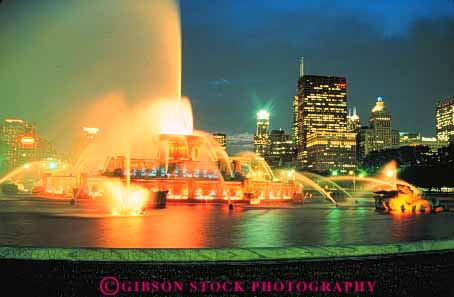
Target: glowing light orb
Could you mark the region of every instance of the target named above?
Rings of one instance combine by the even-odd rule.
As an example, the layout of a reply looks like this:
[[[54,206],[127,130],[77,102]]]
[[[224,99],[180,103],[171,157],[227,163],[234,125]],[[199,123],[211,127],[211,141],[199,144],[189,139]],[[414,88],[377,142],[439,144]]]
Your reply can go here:
[[[29,136],[25,136],[20,139],[21,144],[26,145],[33,145],[35,143],[35,139],[33,137]]]
[[[260,110],[257,114],[257,119],[262,120],[267,120],[269,119],[269,115],[268,111],[264,110]]]

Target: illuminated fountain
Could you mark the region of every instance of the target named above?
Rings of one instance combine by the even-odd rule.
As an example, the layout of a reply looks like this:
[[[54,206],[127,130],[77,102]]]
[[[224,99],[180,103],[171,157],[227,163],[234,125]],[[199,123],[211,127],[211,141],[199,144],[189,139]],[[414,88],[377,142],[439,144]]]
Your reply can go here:
[[[357,192],[361,195],[366,192],[375,192],[375,206],[377,210],[399,215],[404,214],[432,212],[439,212],[443,210],[443,207],[439,206],[437,200],[431,201],[424,198],[422,191],[413,185],[397,177],[397,162],[391,161],[383,167],[380,173],[376,177],[354,176],[338,176],[332,177],[329,179],[336,182],[349,181],[360,185],[362,191]]]
[[[88,122],[97,126],[102,125],[97,136],[85,149],[75,163],[70,174],[54,174],[45,176],[41,182],[44,192],[39,195],[59,194],[63,197],[72,197],[76,200],[99,198],[104,197],[107,204],[111,205],[112,213],[137,214],[149,206],[153,206],[159,193],[165,192],[168,202],[210,202],[233,203],[233,201],[255,204],[269,202],[287,202],[300,198],[304,187],[302,183],[312,182],[295,179],[295,171],[288,171],[285,176],[276,176],[264,160],[249,152],[244,152],[232,157],[228,156],[225,149],[214,138],[211,134],[193,129],[193,119],[190,101],[186,97],[179,100],[151,100],[145,101],[132,108],[128,107],[120,95],[112,94],[100,101],[90,113],[95,116]],[[107,121],[108,118],[115,118],[115,122]],[[116,112],[106,109],[109,105]],[[322,195],[329,197],[321,188]]]
[[[384,167],[379,177],[383,181],[387,182],[391,189],[384,189],[387,187],[380,186],[375,192],[379,194],[376,198],[376,205],[377,209],[387,211],[405,213],[422,213],[432,211],[432,205],[422,197],[422,192],[414,186],[397,178],[397,165],[395,161],[392,161]]]
[[[253,203],[258,203],[262,200],[291,200],[297,192],[297,187],[288,181],[279,180],[275,178],[273,173],[266,162],[257,157],[252,153],[243,153],[231,158],[226,154],[225,150],[210,134],[199,131],[191,131],[192,125],[187,119],[192,120],[192,115],[187,115],[190,111],[187,101],[183,106],[189,109],[180,112],[180,116],[161,119],[161,132],[157,137],[155,145],[156,149],[145,158],[135,158],[133,154],[129,160],[126,156],[112,156],[101,174],[107,178],[118,178],[125,179],[129,177],[132,184],[138,185],[153,192],[168,191],[167,198],[174,201],[187,201],[191,200],[216,201],[244,200]]]
[[[29,163],[13,170],[0,179],[0,184],[7,181],[18,185],[26,174],[40,180],[34,184],[33,194],[49,197],[61,197],[84,200],[104,199],[114,214],[136,215],[158,200],[160,193],[166,193],[167,201],[180,202],[244,202],[252,204],[297,201],[312,197],[312,192],[336,205],[338,196],[352,198],[350,194],[335,182],[354,178],[353,182],[366,182],[372,185],[371,191],[395,191],[399,194],[383,204],[388,210],[402,210],[420,209],[432,210],[415,187],[397,179],[395,164],[385,169],[383,175],[377,178],[349,176],[329,179],[309,172],[296,172],[292,169],[273,171],[263,159],[250,152],[245,152],[231,158],[210,133],[194,130],[192,108],[189,99],[181,96],[181,40],[179,12],[177,2],[170,0],[144,1],[133,12],[143,19],[148,31],[143,45],[147,53],[139,65],[144,69],[134,69],[144,74],[134,87],[140,98],[127,98],[118,91],[94,99],[95,105],[87,109],[85,115],[77,113],[80,125],[92,138],[73,163],[57,166],[57,161],[46,160]],[[129,90],[128,86],[114,85],[110,90]],[[125,4],[124,10],[132,9],[132,5]],[[25,137],[23,141],[34,141]],[[104,19],[97,19],[101,24]],[[93,2],[93,6],[101,5]]]
[[[91,136],[90,140],[65,172],[52,171],[41,175],[41,180],[36,184],[35,193],[41,196],[64,197],[76,200],[105,199],[115,213],[138,213],[153,201],[159,193],[166,192],[168,201],[220,202],[243,201],[254,204],[268,202],[289,201],[300,198],[305,186],[313,186],[322,196],[335,203],[330,194],[306,177],[289,170],[284,173],[273,173],[266,162],[251,153],[243,153],[230,158],[211,134],[194,129],[192,109],[189,99],[181,96],[181,38],[178,5],[174,0],[162,1],[144,1],[138,14],[145,20],[149,42],[144,42],[147,53],[143,60],[145,83],[143,79],[137,83],[139,98],[128,98],[120,91],[114,91],[100,98],[93,99],[94,106],[78,113],[78,123]],[[129,90],[121,85],[114,85],[111,90]],[[20,168],[10,176],[25,170]]]

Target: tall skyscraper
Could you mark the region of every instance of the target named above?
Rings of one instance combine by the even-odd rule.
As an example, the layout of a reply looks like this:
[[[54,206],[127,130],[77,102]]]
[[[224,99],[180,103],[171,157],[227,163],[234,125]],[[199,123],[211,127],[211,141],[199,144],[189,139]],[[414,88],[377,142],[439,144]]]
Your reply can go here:
[[[36,129],[36,124],[30,123],[20,119],[6,118],[0,125],[0,142],[2,142],[5,147],[4,156],[0,159],[4,160],[5,164],[1,164],[5,167],[10,169],[24,164],[30,162],[56,157],[56,153],[51,143],[47,140],[38,136]]]
[[[294,146],[295,148],[298,142],[299,143],[298,123],[299,121],[299,114],[298,110],[299,106],[299,99],[298,95],[293,97],[292,106],[293,119],[292,124],[292,132],[291,130],[292,139]]]
[[[311,139],[322,137],[326,137],[330,139],[329,143],[332,143],[333,138],[339,137],[339,139],[346,138],[343,134],[347,132],[347,83],[345,77],[307,75],[303,74],[298,81],[298,105],[297,114],[293,114],[296,121],[296,145],[298,152],[297,156],[298,162],[298,167],[310,167],[308,155],[308,138],[311,133],[319,133]],[[318,167],[312,164],[311,167]],[[316,160],[312,157],[311,160]]]
[[[299,96],[294,96],[292,102],[292,110],[293,114],[292,129],[291,133],[292,137],[292,140],[295,148],[297,147],[297,143],[299,143],[299,134],[298,129],[299,115],[298,108],[299,110],[299,105],[300,99],[299,101]],[[300,57],[300,67],[299,78],[303,77],[304,75],[304,57]],[[298,94],[298,90],[297,88],[297,92]]]
[[[291,135],[285,133],[285,131],[281,129],[277,130],[272,130],[270,134],[270,147],[268,153],[265,157],[265,159],[270,166],[273,167],[286,166],[291,165],[294,157],[294,148],[292,140]]]
[[[441,101],[437,104],[436,111],[436,128],[437,136],[438,140],[443,141],[447,141],[454,142],[454,96]]]
[[[270,127],[269,117],[270,117],[269,113],[265,110],[260,110],[257,114],[256,132],[254,138],[255,153],[258,156],[264,157],[268,153],[270,144],[269,125]]]
[[[216,141],[218,141],[221,146],[225,148],[226,146],[226,134],[222,133],[214,133],[213,136],[214,137]]]
[[[359,132],[359,131],[361,127],[360,119],[356,112],[356,107],[352,107],[354,108],[351,110],[349,108],[349,112],[347,118],[347,132],[351,132],[355,133]]]
[[[374,107],[372,108],[369,120],[369,127],[362,127],[358,136],[358,152],[360,161],[362,161],[365,156],[372,151],[378,151],[391,148],[395,148],[399,146],[400,138],[399,131],[392,129],[392,118],[390,113],[384,103],[383,98],[379,96]]]
[[[307,137],[307,169],[319,172],[339,171],[343,173],[346,173],[356,168],[356,133],[352,132],[334,132],[318,131],[309,134]]]
[[[38,143],[36,133],[36,125],[34,124],[28,123],[20,119],[7,118],[3,122],[0,128],[0,140],[7,146],[6,155],[7,167],[12,168],[24,163],[36,160],[37,147]]]

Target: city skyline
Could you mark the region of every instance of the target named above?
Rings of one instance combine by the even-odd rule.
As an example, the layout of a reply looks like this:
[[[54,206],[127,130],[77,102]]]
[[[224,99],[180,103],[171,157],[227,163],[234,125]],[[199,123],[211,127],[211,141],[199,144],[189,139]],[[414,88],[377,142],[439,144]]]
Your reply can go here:
[[[237,134],[228,134],[223,131],[219,131],[215,130],[213,133],[213,137],[224,147],[225,147],[230,154],[235,154],[244,151],[254,151],[254,142],[255,134],[246,132]],[[430,138],[437,139],[437,133],[426,135],[422,134],[421,131],[413,129],[414,130],[404,131],[397,128],[396,133],[399,132],[405,134],[415,134],[419,135],[419,138],[424,138],[428,139]],[[352,108],[348,107],[348,115],[347,120],[350,116],[350,112],[353,111],[354,118],[358,121],[361,120],[358,127],[367,127],[367,121],[356,112],[356,106]],[[267,113],[268,125],[269,132],[271,131],[284,130],[273,125],[270,119],[272,115],[265,109],[262,109],[257,112],[257,116],[261,113]],[[32,123],[26,119],[22,118],[15,118],[14,121],[20,121],[29,122],[37,128],[40,126],[36,123]],[[86,129],[95,129],[99,130],[99,128],[88,128],[85,126],[80,128],[78,132],[82,131],[86,131]],[[67,150],[60,150],[59,153],[67,154],[74,148],[70,148]],[[380,101],[384,99],[379,95],[376,100]],[[11,120],[11,118],[6,118],[0,119],[0,120],[7,121]],[[76,137],[72,139],[72,142],[80,137],[78,134]],[[440,101],[441,102],[453,99],[452,98],[448,98]],[[49,138],[51,144],[53,145],[53,140]],[[421,145],[426,145],[426,143],[422,143]],[[347,125],[350,123],[346,120]],[[436,106],[438,106],[438,102]],[[434,118],[436,120],[435,115]]]
[[[373,100],[378,96],[383,96],[395,119],[395,126],[402,131],[419,131],[424,135],[435,135],[435,106],[437,101],[449,97],[454,93],[448,78],[453,77],[454,61],[451,53],[454,47],[452,28],[454,23],[454,4],[449,2],[412,1],[420,6],[412,6],[385,1],[379,10],[375,4],[359,5],[354,2],[332,2],[333,11],[325,11],[326,2],[309,1],[302,3],[285,1],[281,3],[251,2],[238,7],[225,2],[219,2],[215,5],[202,2],[181,3],[183,71],[182,75],[183,95],[189,96],[196,116],[195,127],[212,132],[220,131],[229,135],[230,144],[242,147],[241,141],[254,134],[255,113],[264,107],[269,110],[273,127],[291,131],[292,103],[298,77],[300,56],[305,56],[305,73],[310,74],[345,76],[349,82],[348,95],[349,107],[356,106],[360,116],[367,115]],[[87,82],[82,74],[76,71],[73,65],[90,63],[105,53],[109,47],[102,40],[88,49],[94,52],[93,57],[78,55],[64,46],[66,30],[73,25],[77,34],[73,38],[75,43],[84,41],[83,34],[97,24],[103,27],[110,25],[123,26],[127,30],[138,31],[142,36],[148,32],[135,22],[106,18],[84,24],[95,12],[82,19],[72,12],[79,9],[65,4],[51,5],[47,2],[23,15],[19,12],[26,5],[36,5],[29,1],[23,1],[5,2],[0,6],[0,29],[0,37],[8,42],[0,50],[6,66],[0,70],[0,95],[2,102],[0,117],[15,117],[38,123],[40,131],[48,139],[58,139],[57,148],[67,148],[73,137],[61,141],[59,135],[70,128],[76,131],[79,127],[71,127],[63,114],[75,105],[90,106],[91,101],[109,91],[109,86],[101,78],[96,78],[97,86]],[[33,51],[18,50],[22,45],[33,41],[34,26],[46,34],[53,24],[62,25],[52,38],[47,34],[41,35],[40,46]],[[111,74],[113,82],[122,82],[114,87],[126,94],[129,101],[134,99],[129,80],[123,76]],[[128,17],[138,15],[135,10],[119,5],[111,11]],[[99,60],[101,64],[108,60],[113,71],[120,69],[132,58],[124,57],[124,62],[113,63],[110,56]],[[131,47],[139,56],[143,50],[143,40],[131,36]],[[68,54],[76,54],[68,65],[54,65]],[[242,12],[243,8],[255,9],[256,15],[248,17]],[[297,26],[300,22],[294,15],[301,17],[308,24],[304,30]],[[337,44],[332,50],[323,50],[327,44]],[[103,37],[106,33],[95,30],[93,35]],[[118,47],[125,37],[121,32],[115,36],[120,38]],[[61,16],[71,16],[71,22],[65,22]],[[60,17],[49,16],[53,12],[61,12]],[[12,65],[9,61],[20,60],[24,62]],[[209,112],[218,109],[224,110],[222,114]],[[40,68],[30,62],[38,59]],[[237,111],[238,115],[232,122],[232,114]],[[283,34],[269,34],[278,30]],[[52,124],[59,121],[58,129]],[[397,21],[395,15],[404,16]],[[343,28],[339,35],[336,28]],[[353,32],[356,39],[349,37]]]

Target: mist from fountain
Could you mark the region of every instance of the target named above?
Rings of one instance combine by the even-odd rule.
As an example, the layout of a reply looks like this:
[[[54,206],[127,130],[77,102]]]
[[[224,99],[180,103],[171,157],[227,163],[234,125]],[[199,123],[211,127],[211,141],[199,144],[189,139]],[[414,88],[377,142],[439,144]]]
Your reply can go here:
[[[57,173],[69,172],[70,168],[65,162],[63,166],[59,160],[39,160],[37,161],[29,162],[21,165],[11,170],[0,177],[0,184],[8,182],[15,183],[20,183],[24,181],[25,176],[32,176],[35,182],[39,181],[40,177],[43,172],[50,172],[50,169],[48,167],[50,163],[57,164],[61,165],[52,168],[52,172]]]
[[[275,175],[267,162],[263,158],[258,156],[253,152],[248,151],[244,151],[236,154],[236,155],[230,158],[233,160],[238,160],[241,162],[241,166],[246,168],[247,177],[256,180],[267,180],[272,181],[276,179]]]
[[[315,190],[321,194],[324,198],[329,200],[330,201],[335,205],[337,205],[337,203],[330,194],[324,189],[316,182],[308,177],[304,174],[296,172],[295,175],[295,181],[302,184],[303,185],[312,187]]]
[[[23,173],[29,169],[25,167],[27,166],[26,165],[22,165],[20,166],[15,168],[6,173],[5,175],[0,178],[0,184],[10,181],[15,178],[19,175],[23,174]],[[38,163],[40,164],[42,162],[37,161],[32,163]],[[31,163],[27,163],[31,165],[28,165],[27,167],[33,165],[35,165]]]
[[[314,173],[308,172],[304,172],[300,173],[302,174],[310,178],[310,179],[317,180],[327,183],[328,185],[333,187],[337,190],[344,194],[346,197],[350,198],[352,197],[350,193],[349,193],[343,188],[333,181],[328,178]]]
[[[366,184],[362,184],[362,188],[372,191],[377,189],[377,185],[379,185],[383,186],[387,189],[392,190],[390,189],[395,189],[395,185],[394,184],[389,182],[390,181],[385,181],[375,177],[365,177],[339,176],[336,176],[332,177],[328,177],[329,180],[334,182],[338,182],[343,181],[353,182],[353,180],[358,183],[364,182]]]

